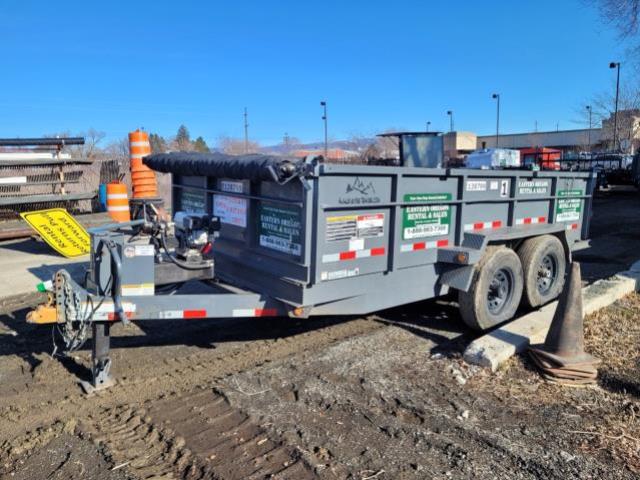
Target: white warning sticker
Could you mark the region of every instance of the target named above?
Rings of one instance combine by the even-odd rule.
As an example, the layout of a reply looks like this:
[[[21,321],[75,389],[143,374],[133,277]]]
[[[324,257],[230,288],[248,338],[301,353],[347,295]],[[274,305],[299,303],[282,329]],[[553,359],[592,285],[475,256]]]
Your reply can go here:
[[[341,241],[379,237],[384,235],[384,231],[385,213],[373,213],[371,214],[356,214],[331,217],[327,217],[326,222],[326,241]]]
[[[137,256],[154,256],[155,252],[155,250],[154,245],[136,245],[134,248],[134,255]]]
[[[121,292],[123,296],[149,296],[154,295],[155,291],[155,287],[154,283],[144,283],[140,284],[123,284],[121,287]]]
[[[355,268],[350,270],[346,269],[335,271],[326,272],[321,272],[321,281],[327,281],[346,278],[354,277],[359,275],[359,268]]]
[[[365,242],[364,238],[354,238],[349,240],[349,251],[359,251],[364,249],[364,242]]]
[[[358,215],[356,223],[357,227],[357,234],[358,238],[365,238],[378,237],[384,235],[384,213],[377,213],[373,214]]]
[[[95,310],[93,314],[93,320],[115,320],[115,307],[114,303],[110,302],[105,302],[98,306]],[[122,302],[122,307],[125,313],[128,314],[134,315],[136,311],[136,305],[132,303],[128,302]],[[92,308],[94,308],[92,304],[84,304],[84,305],[90,312]]]
[[[246,228],[247,224],[247,200],[242,198],[234,197],[226,195],[215,194],[213,197],[213,203],[214,215],[220,218],[221,223]]]

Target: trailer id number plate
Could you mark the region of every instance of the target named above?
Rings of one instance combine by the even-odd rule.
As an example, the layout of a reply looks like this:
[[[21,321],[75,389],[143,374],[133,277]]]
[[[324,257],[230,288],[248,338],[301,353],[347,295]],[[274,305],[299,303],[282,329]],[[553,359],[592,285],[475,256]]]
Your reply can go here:
[[[466,183],[466,190],[471,192],[472,191],[478,192],[483,191],[487,191],[487,181],[483,180],[468,180]]]

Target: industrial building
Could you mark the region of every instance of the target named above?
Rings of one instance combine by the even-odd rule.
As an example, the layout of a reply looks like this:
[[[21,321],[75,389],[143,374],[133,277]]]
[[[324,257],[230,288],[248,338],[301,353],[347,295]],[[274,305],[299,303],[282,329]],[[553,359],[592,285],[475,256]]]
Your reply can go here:
[[[516,149],[545,147],[558,149],[564,152],[599,151],[613,149],[614,125],[614,116],[612,115],[608,118],[603,120],[601,126],[590,128],[536,132],[538,131],[520,133],[500,134],[498,138],[498,147]],[[640,145],[640,109],[626,109],[618,112],[617,121],[617,136],[619,148],[624,152],[632,154],[637,152]],[[477,148],[491,148],[496,147],[496,134],[477,136]]]
[[[603,128],[594,128],[590,129],[558,130],[554,131],[532,132],[506,134],[494,135],[485,135],[477,137],[477,148],[496,148],[496,138],[501,148],[517,149],[537,147],[546,147],[558,149],[564,151],[582,151],[599,150],[604,147],[604,141]]]

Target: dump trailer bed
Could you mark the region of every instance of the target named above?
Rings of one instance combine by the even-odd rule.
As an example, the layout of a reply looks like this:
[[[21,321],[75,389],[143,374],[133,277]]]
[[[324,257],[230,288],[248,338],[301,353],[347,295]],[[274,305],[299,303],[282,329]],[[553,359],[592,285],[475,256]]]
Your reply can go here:
[[[588,234],[593,178],[591,174],[580,172],[547,172],[452,169],[453,170],[375,166],[336,165],[320,163],[306,177],[282,185],[275,182],[188,175],[173,173],[173,209],[208,213],[220,217],[222,228],[214,249],[217,276],[233,284],[271,296],[289,305],[306,308],[309,314],[360,314],[446,294],[450,287],[467,289],[474,267],[488,244],[512,244],[527,238],[547,234],[558,236],[568,253],[583,246]]]
[[[463,321],[481,331],[512,318],[521,303],[535,308],[557,297],[562,289],[571,252],[586,245],[595,177],[591,173],[470,170],[324,164],[313,157],[302,161],[277,157],[182,154],[149,155],[144,162],[153,169],[173,173],[173,222],[168,222],[151,202],[142,209],[144,217],[125,224],[108,225],[90,230],[91,259],[84,285],[78,285],[64,269],[55,274],[49,302],[29,314],[31,323],[56,323],[68,352],[82,345],[90,326],[93,338],[92,384],[84,383],[86,391],[109,385],[109,325],[115,321],[281,316],[340,315],[362,314],[443,295],[455,288]],[[177,292],[176,287],[194,279],[215,285],[215,292],[185,294]]]

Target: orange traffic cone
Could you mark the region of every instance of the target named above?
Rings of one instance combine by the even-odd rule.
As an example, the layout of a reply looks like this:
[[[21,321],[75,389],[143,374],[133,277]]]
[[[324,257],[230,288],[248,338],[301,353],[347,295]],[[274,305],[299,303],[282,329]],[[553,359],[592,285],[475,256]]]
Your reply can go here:
[[[117,222],[126,222],[130,221],[130,210],[126,185],[122,183],[109,183],[107,186],[107,211],[110,217]]]
[[[132,190],[134,199],[143,198],[155,198],[158,196],[157,189],[157,183],[155,173],[145,165],[143,163],[142,158],[151,154],[151,149],[148,134],[143,131],[137,130],[134,132],[129,133],[130,151],[130,165],[132,181]]]
[[[577,385],[595,383],[597,372],[596,366],[601,361],[584,351],[584,340],[583,317],[580,263],[572,262],[568,280],[561,295],[548,333],[544,344],[530,347],[529,352],[534,363],[540,368],[545,379],[558,383]]]

